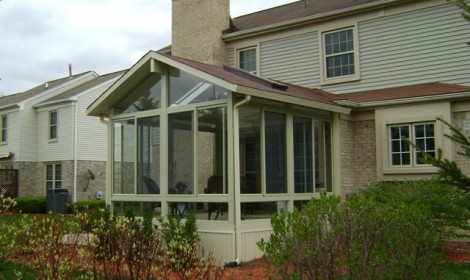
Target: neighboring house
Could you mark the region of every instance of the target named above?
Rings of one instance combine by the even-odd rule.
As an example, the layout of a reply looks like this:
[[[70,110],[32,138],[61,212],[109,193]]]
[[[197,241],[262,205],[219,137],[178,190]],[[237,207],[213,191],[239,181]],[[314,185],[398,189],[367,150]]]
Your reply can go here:
[[[119,212],[130,206],[139,211],[146,207],[153,207],[156,215],[196,213],[203,246],[223,261],[252,259],[261,255],[255,243],[270,234],[271,229],[269,217],[282,209],[293,210],[324,191],[346,197],[372,181],[426,178],[437,173],[435,168],[422,162],[418,152],[402,139],[409,138],[431,154],[442,148],[445,157],[460,160],[452,143],[442,136],[446,129],[436,118],[440,117],[455,124],[467,132],[470,128],[470,25],[461,16],[461,11],[444,0],[413,1],[395,0],[322,0],[300,1],[236,18],[229,19],[229,0],[173,1],[172,45],[158,52],[150,51],[88,108],[89,115],[109,117],[107,201]]]
[[[106,171],[106,147],[107,143],[106,124],[99,119],[86,116],[85,112],[90,103],[111,85],[124,72],[118,72],[101,76],[91,71],[56,80],[47,82],[25,92],[6,96],[0,99],[0,114],[2,118],[2,143],[0,147],[0,162],[1,168],[13,168],[19,170],[19,196],[38,195],[46,195],[48,188],[65,188],[69,191],[70,201],[89,199],[95,199],[95,191],[105,191],[105,176],[98,176]],[[88,168],[94,172],[96,180],[89,182]],[[87,192],[83,191],[88,186]]]

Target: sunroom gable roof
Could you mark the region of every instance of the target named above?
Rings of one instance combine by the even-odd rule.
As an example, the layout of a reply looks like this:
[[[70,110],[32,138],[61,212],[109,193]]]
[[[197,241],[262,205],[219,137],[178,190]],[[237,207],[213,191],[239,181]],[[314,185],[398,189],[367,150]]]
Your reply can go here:
[[[250,74],[244,71],[226,66],[222,67],[215,66],[173,56],[161,54],[153,51],[149,51],[127,72],[114,84],[99,97],[95,102],[91,104],[87,111],[88,115],[101,116],[108,116],[111,109],[114,105],[125,97],[128,93],[153,72],[159,72],[159,67],[163,64],[182,70],[233,92],[286,102],[336,112],[345,113],[349,113],[350,109],[338,105],[333,101],[337,101],[343,98],[319,89],[311,89],[288,84],[284,84],[264,79]]]

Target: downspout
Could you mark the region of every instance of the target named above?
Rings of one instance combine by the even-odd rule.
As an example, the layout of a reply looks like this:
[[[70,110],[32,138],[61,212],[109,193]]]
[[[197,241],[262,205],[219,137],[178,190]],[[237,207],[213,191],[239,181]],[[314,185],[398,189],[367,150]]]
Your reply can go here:
[[[74,121],[74,125],[73,140],[74,144],[73,158],[74,162],[73,179],[73,202],[77,202],[77,158],[78,142],[77,144],[78,131],[77,127],[78,115],[77,109],[76,102],[71,103],[73,107]]]
[[[241,243],[242,238],[241,233],[241,199],[240,195],[241,191],[240,182],[240,156],[239,133],[239,107],[246,104],[250,102],[251,96],[247,94],[243,100],[234,105],[233,116],[233,125],[234,133],[233,131],[234,142],[233,140],[234,146],[234,192],[235,228],[235,234],[236,242],[235,252],[236,258],[235,260],[239,265],[242,248]]]

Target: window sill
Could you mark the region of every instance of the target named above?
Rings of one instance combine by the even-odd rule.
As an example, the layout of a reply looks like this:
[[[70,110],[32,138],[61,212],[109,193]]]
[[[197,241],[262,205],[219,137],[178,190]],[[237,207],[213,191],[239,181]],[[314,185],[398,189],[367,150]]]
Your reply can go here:
[[[350,75],[352,76],[348,76],[332,78],[324,79],[322,78],[320,82],[320,85],[327,85],[343,83],[347,82],[358,81],[360,80],[360,76],[358,75]]]
[[[424,167],[403,167],[389,168],[385,168],[382,170],[382,174],[386,175],[407,174],[433,174],[438,173],[438,169],[435,167],[430,166],[426,166]]]
[[[49,139],[48,141],[49,143],[53,143],[58,142],[58,139]]]

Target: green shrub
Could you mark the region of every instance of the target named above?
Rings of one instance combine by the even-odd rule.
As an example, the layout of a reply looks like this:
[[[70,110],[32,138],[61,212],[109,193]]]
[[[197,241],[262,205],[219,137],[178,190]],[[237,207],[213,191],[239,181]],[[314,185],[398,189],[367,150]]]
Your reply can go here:
[[[90,200],[88,201],[78,201],[69,205],[71,212],[76,215],[81,213],[82,214],[86,214],[87,220],[86,218],[86,223],[82,224],[83,229],[87,231],[91,231],[91,230],[98,222],[98,221],[104,217],[104,211],[106,208],[106,204],[104,200]]]
[[[378,183],[342,204],[339,197],[323,195],[318,199],[313,199],[299,211],[275,215],[272,219],[273,232],[268,240],[262,240],[257,244],[265,254],[265,258],[271,270],[270,275],[276,278],[287,279],[429,279],[437,276],[436,264],[442,261],[439,244],[454,235],[452,228],[464,226],[470,217],[466,204],[467,200],[464,194],[456,189],[437,181],[419,181],[413,182]]]
[[[46,213],[47,210],[46,205],[46,197],[42,196],[26,196],[24,197],[19,197],[15,198],[16,204],[16,206],[12,209],[16,212],[21,213]]]

